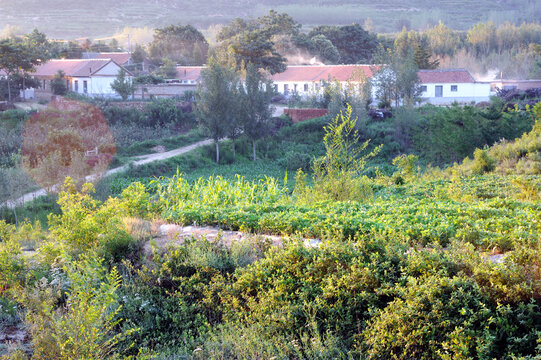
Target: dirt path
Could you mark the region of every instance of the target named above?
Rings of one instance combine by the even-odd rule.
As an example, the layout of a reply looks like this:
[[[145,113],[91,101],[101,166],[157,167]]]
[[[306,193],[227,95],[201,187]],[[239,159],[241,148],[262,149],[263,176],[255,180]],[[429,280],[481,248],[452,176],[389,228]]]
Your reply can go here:
[[[186,153],[200,147],[211,144],[213,141],[211,138],[206,140],[200,141],[193,144],[162,153],[155,153],[134,157],[136,160],[131,162],[134,166],[138,166],[150,163],[156,161],[164,160],[170,158]],[[9,200],[1,204],[1,206],[5,206],[10,209],[12,209],[17,206],[20,206],[37,198],[46,195],[46,192],[43,188],[26,194],[14,200]],[[127,170],[130,164],[108,170],[99,176],[106,177]],[[96,175],[90,175],[85,178],[88,182],[96,179]]]

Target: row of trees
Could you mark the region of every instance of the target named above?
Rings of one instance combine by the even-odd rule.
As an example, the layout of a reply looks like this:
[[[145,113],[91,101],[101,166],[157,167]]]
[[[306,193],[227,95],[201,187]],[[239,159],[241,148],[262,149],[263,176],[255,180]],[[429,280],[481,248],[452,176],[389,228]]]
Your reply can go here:
[[[219,140],[226,137],[234,140],[244,133],[252,142],[253,160],[256,161],[256,142],[262,137],[268,134],[272,114],[271,99],[274,93],[272,83],[263,76],[255,64],[249,63],[241,73],[213,58],[206,69],[202,71],[203,85],[199,89],[197,107],[200,125],[208,135],[214,140],[216,148],[216,163],[220,160]],[[241,76],[244,77],[244,81],[240,81]]]

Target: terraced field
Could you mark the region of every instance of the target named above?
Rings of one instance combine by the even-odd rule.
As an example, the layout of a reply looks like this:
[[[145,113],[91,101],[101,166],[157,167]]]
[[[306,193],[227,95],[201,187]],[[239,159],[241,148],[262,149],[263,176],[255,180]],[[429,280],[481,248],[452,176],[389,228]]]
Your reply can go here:
[[[85,36],[97,37],[110,35],[126,26],[137,27],[158,27],[174,23],[191,23],[203,29],[214,24],[227,22],[236,17],[259,16],[268,12],[271,8],[288,13],[308,28],[321,24],[346,24],[354,22],[363,23],[367,18],[371,18],[374,24],[374,31],[389,32],[399,30],[404,24],[419,29],[441,20],[453,28],[463,30],[480,21],[493,21],[497,23],[508,21],[519,23],[526,21],[538,21],[541,16],[541,5],[539,1],[531,0],[507,0],[496,1],[482,0],[474,2],[469,0],[450,0],[435,2],[420,0],[411,0],[407,1],[389,0],[373,2],[367,0],[338,2],[332,1],[315,1],[299,0],[290,2],[265,0],[219,1],[204,0],[196,2],[183,0],[128,1],[124,0],[113,2],[102,0],[90,2],[79,0],[68,2],[57,0],[50,0],[39,2],[35,0],[22,0],[17,2],[0,1],[0,29],[7,25],[21,27],[25,32],[37,28],[52,37],[65,38],[77,38]]]

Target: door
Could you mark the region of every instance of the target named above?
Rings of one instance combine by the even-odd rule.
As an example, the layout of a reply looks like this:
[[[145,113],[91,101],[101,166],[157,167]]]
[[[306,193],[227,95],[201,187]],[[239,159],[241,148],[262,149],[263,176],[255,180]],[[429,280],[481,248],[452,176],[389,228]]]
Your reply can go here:
[[[435,97],[442,97],[443,93],[443,86],[435,86]]]

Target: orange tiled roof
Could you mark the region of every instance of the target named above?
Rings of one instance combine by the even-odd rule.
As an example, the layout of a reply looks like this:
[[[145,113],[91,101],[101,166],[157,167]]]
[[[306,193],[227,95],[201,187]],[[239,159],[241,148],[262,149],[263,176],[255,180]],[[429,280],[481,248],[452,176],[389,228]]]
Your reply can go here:
[[[36,72],[31,75],[37,76],[55,76],[59,70],[63,70],[66,76],[83,77],[87,77],[93,74],[112,60],[109,59],[54,59],[42,64],[36,68]]]
[[[99,53],[93,58],[98,59],[111,59],[117,63],[118,64],[123,65],[129,61],[131,57],[131,54],[127,52],[106,52],[102,53]]]
[[[373,75],[372,69],[375,65],[296,65],[294,66],[288,66],[284,72],[275,74],[270,76],[271,80],[276,81],[307,81],[334,80],[343,81],[354,80],[356,73],[360,71],[370,79]]]
[[[204,66],[178,66],[176,67],[177,73],[175,79],[181,80],[196,81],[196,82],[200,81],[201,77],[201,70],[205,68]]]
[[[418,73],[419,78],[421,83],[473,83],[476,81],[474,79],[468,71],[464,69],[450,69],[446,70],[420,70]]]

